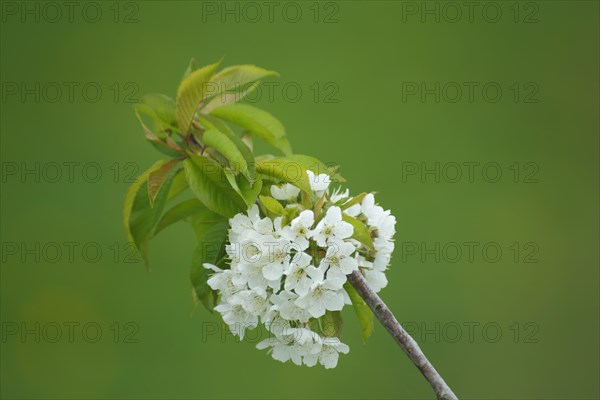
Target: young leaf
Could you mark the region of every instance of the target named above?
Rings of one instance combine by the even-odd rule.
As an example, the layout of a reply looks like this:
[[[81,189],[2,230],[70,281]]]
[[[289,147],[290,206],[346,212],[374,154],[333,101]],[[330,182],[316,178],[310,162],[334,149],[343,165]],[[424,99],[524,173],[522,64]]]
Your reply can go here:
[[[336,171],[333,166],[329,166],[317,159],[313,157],[305,155],[297,154],[285,156],[286,159],[297,163],[304,166],[308,170],[309,170],[318,175],[324,173],[330,176],[331,180],[335,182],[345,182],[346,180],[340,175]]]
[[[182,77],[182,80],[186,79],[191,73],[197,69],[196,60],[193,58],[192,57]]]
[[[142,97],[139,102],[134,105],[135,113],[142,113],[151,117],[154,121],[155,129],[159,132],[166,130],[177,130],[177,121],[175,111],[175,102],[170,97],[160,94],[149,94]]]
[[[357,204],[361,203],[364,198],[367,194],[366,192],[363,192],[347,201],[339,207],[343,210],[347,209],[356,204]]]
[[[197,301],[201,301],[210,312],[214,306],[211,302],[212,294],[212,289],[207,285],[207,280],[211,272],[202,266],[206,263],[216,264],[220,258],[224,256],[224,247],[227,236],[228,223],[217,223],[210,227],[199,241],[193,255],[191,271],[191,281],[195,298]]]
[[[195,114],[201,102],[204,100],[208,82],[213,74],[219,63],[215,63],[195,70],[180,83],[177,94],[176,105],[176,112],[179,129],[183,133],[187,133],[189,129]]]
[[[255,179],[256,175],[253,163],[253,158],[250,152],[251,164],[249,165],[247,160],[242,153],[243,149],[250,150],[241,141],[238,137],[234,135],[228,136],[227,134],[216,129],[209,129],[202,134],[202,139],[205,145],[209,146],[220,152],[229,162],[230,167],[236,172],[242,174],[247,178],[252,181]]]
[[[259,198],[262,205],[270,212],[275,215],[280,216],[284,214],[285,210],[281,203],[274,198],[269,196],[265,196],[261,195]]]
[[[172,176],[171,172],[181,160],[179,159],[174,159],[169,161],[164,164],[159,168],[149,173],[147,186],[148,190],[148,194],[150,205],[153,207],[157,195],[169,176]]]
[[[286,226],[287,225],[299,214],[300,210],[294,205],[288,205],[284,210],[282,222],[282,226]]]
[[[150,173],[159,169],[169,162],[165,161],[158,161],[149,169],[142,174],[130,187],[126,195],[124,205],[124,225],[129,241],[133,243],[147,264],[148,263],[147,250],[148,241],[152,236],[153,230],[165,206],[170,187],[174,174],[170,174],[162,185],[155,199],[153,206],[151,205],[148,190],[148,177]]]
[[[362,222],[355,218],[342,213],[342,219],[349,223],[353,226],[354,230],[352,237],[371,249],[375,251],[373,241],[370,234],[368,229]]]
[[[262,179],[258,176],[254,181],[254,183],[250,183],[245,177],[241,175],[237,177],[236,182],[239,190],[247,205],[249,206],[255,203],[258,196],[262,189],[263,183]]]
[[[210,80],[206,95],[207,98],[213,98],[210,103],[211,109],[207,111],[203,109],[203,112],[208,114],[211,110],[229,103],[241,100],[241,95],[246,93],[247,90],[253,88],[253,84],[259,80],[271,76],[278,76],[277,72],[271,71],[252,65],[235,65],[230,67],[225,68],[214,75]]]
[[[210,210],[225,217],[229,218],[246,209],[246,204],[239,194],[232,188],[228,181],[223,169],[218,163],[203,156],[192,156],[184,162],[184,168],[187,180],[190,187],[197,198]]]
[[[361,331],[361,335],[364,342],[368,341],[367,340],[373,332],[374,327],[373,324],[373,314],[371,310],[362,298],[356,291],[349,282],[344,283],[344,288],[348,294],[352,302],[353,307],[358,320]]]
[[[189,186],[186,179],[183,169],[181,169],[176,172],[171,185],[167,198],[167,204],[173,199],[186,190]]]
[[[237,91],[249,84],[270,76],[278,76],[279,74],[274,71],[270,71],[254,65],[245,64],[247,65],[238,65],[227,67],[214,75],[211,79],[211,83],[215,83],[218,88],[218,93],[226,92],[234,90]]]
[[[279,150],[285,155],[291,154],[291,147],[285,135],[285,130],[280,121],[267,112],[252,106],[245,104],[231,104],[214,109],[210,114],[223,119],[224,119],[261,138]]]
[[[242,100],[247,97],[250,93],[254,92],[259,85],[259,82],[255,82],[244,89],[240,92],[233,92],[221,93],[208,101],[207,105],[201,109],[201,113],[206,114],[210,114],[214,109],[233,103],[238,102]]]
[[[304,191],[310,198],[314,198],[314,194],[310,186],[308,176],[302,166],[297,163],[290,161],[285,158],[279,158],[256,162],[256,170],[265,176],[267,180],[279,180],[290,183]]]
[[[177,204],[167,211],[162,217],[158,223],[154,231],[153,236],[158,235],[162,230],[175,223],[185,219],[206,209],[204,205],[197,199],[188,199]]]
[[[223,222],[227,222],[227,219],[211,211],[206,208],[204,208],[193,215],[190,222],[195,234],[197,240],[201,240],[208,230],[216,224]]]
[[[208,130],[215,129],[224,134],[237,148],[246,162],[247,168],[247,176],[252,181],[256,179],[255,159],[251,149],[237,136],[223,120],[209,115],[199,117],[199,120],[202,126]]]

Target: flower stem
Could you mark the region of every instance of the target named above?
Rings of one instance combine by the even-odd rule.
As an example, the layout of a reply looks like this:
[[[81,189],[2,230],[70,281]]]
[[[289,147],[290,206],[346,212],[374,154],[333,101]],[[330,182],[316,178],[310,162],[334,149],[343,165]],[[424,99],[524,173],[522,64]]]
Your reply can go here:
[[[365,279],[360,272],[356,271],[348,276],[348,280],[356,290],[358,294],[362,297],[384,327],[385,327],[402,349],[424,376],[434,390],[438,400],[458,400],[457,397],[429,361],[416,342],[404,329],[387,306],[381,299],[369,286]]]

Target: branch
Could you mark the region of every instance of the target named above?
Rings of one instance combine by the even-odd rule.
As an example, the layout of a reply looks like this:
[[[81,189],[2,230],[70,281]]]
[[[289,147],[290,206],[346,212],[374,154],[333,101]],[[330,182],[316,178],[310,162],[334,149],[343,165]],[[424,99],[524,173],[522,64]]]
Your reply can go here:
[[[370,287],[360,272],[356,271],[348,275],[348,279],[357,292],[365,301],[382,324],[388,331],[428,381],[434,390],[438,400],[459,400],[453,392],[426,357],[414,339],[406,332],[386,305],[381,299]]]

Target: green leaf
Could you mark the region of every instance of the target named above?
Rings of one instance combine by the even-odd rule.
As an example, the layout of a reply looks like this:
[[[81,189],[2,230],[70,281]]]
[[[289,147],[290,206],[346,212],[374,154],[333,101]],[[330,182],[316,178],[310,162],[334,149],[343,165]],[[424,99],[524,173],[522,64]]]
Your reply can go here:
[[[252,181],[255,179],[256,175],[255,169],[253,163],[253,158],[249,149],[238,137],[233,134],[229,135],[216,129],[209,129],[202,134],[202,139],[204,144],[213,148],[225,156],[229,162],[230,167],[237,173],[241,173],[247,178]],[[250,164],[248,163],[247,158],[250,158]],[[247,153],[246,156],[242,153],[243,151]]]
[[[182,80],[186,79],[191,73],[197,69],[196,60],[193,58],[192,57],[182,77]]]
[[[245,161],[247,166],[247,176],[250,181],[254,181],[256,178],[255,159],[251,149],[236,135],[234,133],[224,121],[218,118],[208,115],[204,116],[200,116],[199,120],[202,126],[208,130],[215,129],[224,134],[236,147],[241,154]]]
[[[318,175],[324,173],[330,176],[331,180],[335,182],[345,182],[346,180],[340,175],[336,172],[335,167],[329,166],[317,159],[311,156],[298,154],[293,154],[285,157],[286,159],[297,163],[303,166],[307,169]]]
[[[343,321],[342,316],[340,311],[327,311],[320,319],[320,330],[321,336],[328,337],[340,337],[342,333],[343,327]]]
[[[162,217],[158,223],[154,231],[153,236],[157,236],[159,232],[171,225],[194,215],[206,209],[204,205],[197,199],[189,199],[181,202],[169,209]]]
[[[373,332],[374,328],[373,323],[373,314],[370,308],[351,285],[348,281],[344,284],[344,288],[348,294],[352,302],[353,307],[358,320],[361,331],[361,337],[365,343]]]
[[[297,162],[290,161],[285,158],[278,158],[256,162],[256,170],[265,176],[267,180],[278,180],[293,184],[294,185],[304,191],[311,199],[314,198],[314,194],[310,186],[308,176],[303,168]]]
[[[177,121],[175,113],[175,102],[170,97],[160,94],[149,94],[142,97],[134,106],[134,108],[143,126],[139,113],[145,114],[151,117],[154,123],[155,129],[157,132],[161,132],[165,130],[177,130]]]
[[[284,214],[285,210],[281,203],[274,198],[269,196],[265,196],[261,195],[259,198],[262,205],[270,212],[275,215],[280,216]]]
[[[282,222],[282,226],[286,226],[287,225],[299,214],[300,210],[294,205],[287,205],[285,209],[284,210]]]
[[[354,230],[352,237],[360,242],[372,250],[375,250],[374,247],[373,241],[369,232],[368,228],[362,222],[355,218],[342,213],[342,219],[349,223],[353,226]]]
[[[236,65],[234,66],[226,67],[211,78],[211,83],[215,83],[219,90],[214,94],[231,91],[233,90],[238,91],[247,85],[270,76],[280,76],[276,71],[270,71],[254,65]]]
[[[212,97],[216,100],[221,102],[221,105],[225,105],[223,102],[224,98],[220,98],[220,94],[224,93],[237,92],[238,95],[248,88],[252,84],[261,79],[271,76],[279,76],[276,72],[267,70],[253,65],[238,65],[225,68],[216,74],[210,79],[209,88],[207,91],[207,97]]]
[[[169,162],[167,161],[158,161],[150,168],[143,173],[130,187],[126,195],[124,203],[124,225],[129,241],[133,243],[138,251],[142,256],[147,265],[148,263],[148,257],[147,250],[148,242],[152,235],[153,230],[165,206],[171,183],[173,178],[173,174],[170,175],[162,185],[155,199],[153,206],[151,204],[148,192],[148,177],[152,172],[157,170]]]
[[[167,204],[173,199],[186,190],[189,186],[187,182],[185,174],[182,168],[176,172],[171,185],[167,198]]]
[[[206,114],[210,114],[214,109],[233,103],[238,102],[242,100],[247,97],[250,93],[254,92],[259,85],[259,82],[255,82],[246,88],[241,92],[232,92],[222,93],[209,100],[206,106],[201,109],[201,113]]]
[[[205,98],[205,93],[207,88],[207,84],[213,74],[219,63],[215,63],[195,70],[180,83],[177,94],[176,107],[176,112],[179,129],[183,133],[187,133],[189,129],[195,114],[200,104]]]
[[[210,312],[215,304],[210,300],[214,299],[212,289],[207,285],[207,280],[211,272],[202,266],[206,263],[216,264],[221,257],[225,254],[224,247],[227,236],[228,224],[224,222],[215,224],[210,227],[199,241],[193,256],[191,271],[191,281],[195,298],[197,301],[201,301]]]
[[[157,195],[169,177],[172,176],[171,172],[181,160],[177,159],[174,159],[167,162],[159,168],[149,173],[147,186],[148,190],[148,194],[150,205],[153,206]]]
[[[249,206],[255,203],[258,196],[262,189],[263,183],[262,179],[259,177],[255,179],[254,183],[250,183],[246,178],[242,176],[238,176],[236,180],[237,185],[243,198],[248,206]]]
[[[187,180],[190,187],[197,198],[210,210],[225,217],[229,218],[246,209],[246,204],[242,198],[230,185],[223,169],[218,163],[203,156],[191,156],[184,163],[184,168]]]
[[[285,135],[285,130],[281,122],[267,112],[252,106],[245,104],[230,104],[214,109],[210,114],[223,119],[224,119],[263,139],[286,155],[291,154],[291,147]]]
[[[356,196],[355,196],[340,206],[341,209],[343,210],[347,209],[356,204],[357,204],[361,203],[364,198],[367,194],[368,193],[364,192],[360,194]]]
[[[211,227],[218,223],[227,222],[227,219],[211,211],[206,208],[200,210],[195,214],[191,218],[191,225],[194,231],[197,240],[201,239]]]

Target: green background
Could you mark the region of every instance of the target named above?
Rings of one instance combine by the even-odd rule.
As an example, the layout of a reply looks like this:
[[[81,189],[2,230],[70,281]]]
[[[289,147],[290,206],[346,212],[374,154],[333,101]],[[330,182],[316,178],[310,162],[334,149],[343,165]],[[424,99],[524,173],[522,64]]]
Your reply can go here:
[[[207,335],[205,322],[218,322],[201,307],[192,313],[189,265],[194,244],[192,231],[184,224],[170,228],[150,245],[151,273],[140,262],[128,263],[120,212],[132,164],[144,170],[162,156],[147,145],[128,101],[152,92],[173,95],[190,56],[205,64],[225,56],[224,65],[251,63],[281,72],[272,100],[263,92],[257,103],[284,122],[295,151],[340,164],[353,193],[378,190],[378,202],[397,216],[397,248],[382,297],[413,333],[430,359],[462,399],[595,399],[599,398],[598,197],[599,6],[595,1],[545,1],[516,4],[519,14],[515,23],[515,2],[496,2],[503,14],[498,22],[488,22],[477,7],[471,22],[464,7],[461,19],[452,24],[453,10],[445,8],[438,23],[432,15],[406,14],[413,7],[443,7],[443,3],[355,1],[319,3],[317,21],[313,2],[295,2],[303,14],[297,24],[284,20],[280,2],[271,22],[264,7],[261,20],[253,24],[254,13],[240,2],[240,22],[205,13],[201,2],[144,1],[118,5],[118,23],[114,23],[114,2],[99,2],[103,14],[98,23],[85,22],[78,7],[70,23],[64,7],[62,19],[53,24],[51,9],[37,21],[3,12],[1,30],[1,154],[4,171],[1,198],[2,265],[1,270],[1,398],[145,398],[433,398],[429,386],[380,325],[365,347],[349,307],[342,339],[352,347],[333,371],[278,363],[249,343],[237,343],[231,336]],[[405,97],[406,82],[478,83],[472,103],[465,92],[456,103],[450,90],[436,102],[433,95]],[[464,253],[455,263],[453,253],[441,254],[439,262],[422,248],[477,241],[472,263]],[[451,166],[471,161],[481,163],[470,183],[466,175],[453,184]],[[448,167],[437,183],[433,175],[402,175],[407,165],[431,167]],[[64,326],[61,340],[52,344],[52,323],[79,322],[71,344]],[[61,179],[53,183],[49,164],[79,162],[71,183],[63,166]],[[485,101],[480,88],[490,81],[501,85],[502,97],[496,102]],[[102,95],[95,103],[84,99],[80,88],[91,81],[102,87]],[[498,163],[503,174],[498,182],[487,182],[481,171],[485,163]],[[88,322],[103,328],[98,343],[88,343],[80,329]],[[30,88],[40,82],[40,100],[9,91],[14,83]],[[37,243],[47,250],[38,263],[33,255],[14,255],[10,249],[32,248]],[[488,241],[503,249],[500,261],[492,262],[480,252]],[[12,327],[33,329],[38,321],[41,339],[37,344],[34,335],[7,334]],[[82,176],[84,163],[97,163],[103,175],[95,183],[93,166]],[[55,103],[50,83],[57,83],[65,90]],[[23,168],[34,168],[40,162],[39,183],[35,173],[20,177]],[[55,263],[51,243],[59,243],[64,253]],[[78,82],[71,102],[64,82]],[[80,243],[70,261],[65,242]],[[99,262],[90,262],[96,246],[103,250]],[[80,251],[85,243],[95,243],[86,258]],[[523,89],[517,102],[513,97],[515,81]],[[401,251],[415,245],[422,249],[416,255]],[[138,328],[131,342],[129,321]],[[16,165],[20,172],[12,176],[5,170]],[[521,173],[514,183],[514,162]],[[514,242],[521,249],[515,262]],[[114,323],[120,323],[115,344]],[[303,89],[297,100],[293,88]],[[128,14],[135,22],[122,23]]]

